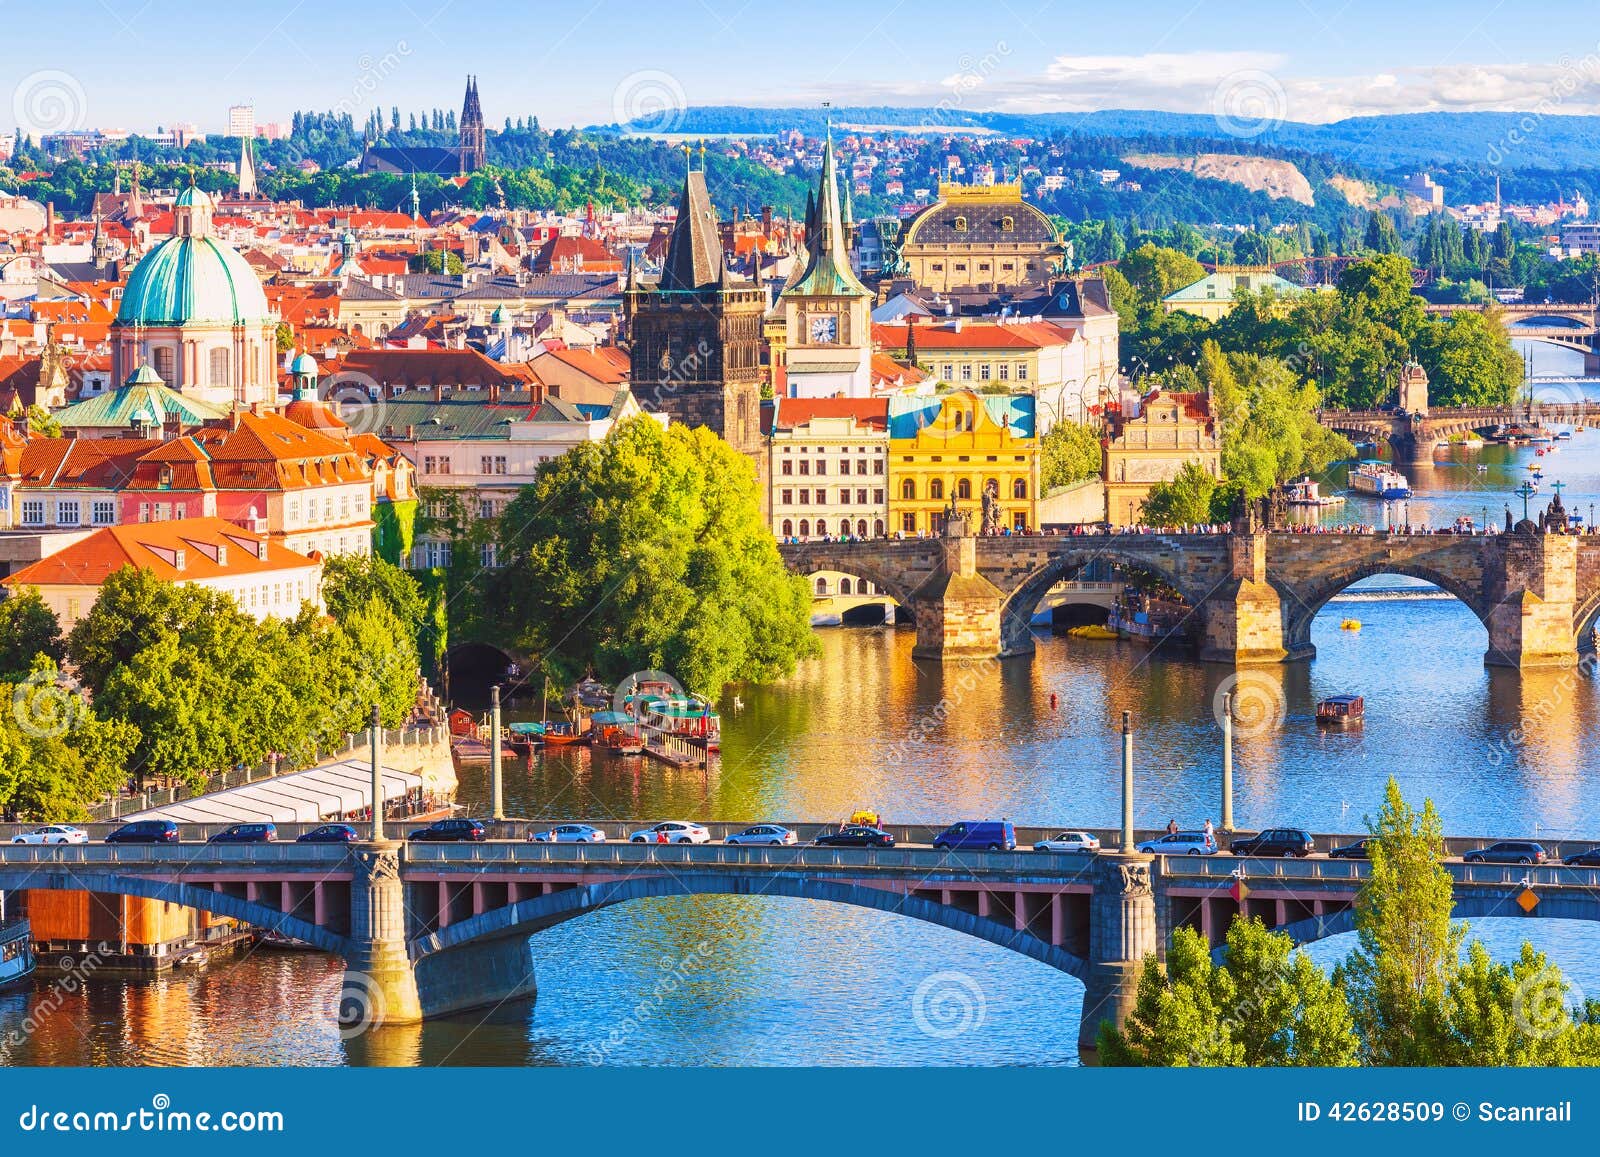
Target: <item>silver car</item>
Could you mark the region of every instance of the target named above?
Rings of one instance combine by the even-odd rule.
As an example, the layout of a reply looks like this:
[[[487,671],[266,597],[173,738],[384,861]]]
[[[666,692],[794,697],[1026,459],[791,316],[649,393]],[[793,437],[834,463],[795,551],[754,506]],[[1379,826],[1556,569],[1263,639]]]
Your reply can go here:
[[[725,842],[731,845],[793,845],[797,843],[797,836],[794,831],[775,824],[756,824],[736,833],[729,833]]]
[[[1214,839],[1208,839],[1203,831],[1180,831],[1136,844],[1136,850],[1140,852],[1161,855],[1215,855],[1219,849]]]
[[[649,828],[634,832],[629,836],[630,842],[639,843],[704,844],[710,841],[709,832],[700,824],[688,821],[664,821]]]
[[[1059,833],[1034,845],[1035,851],[1072,852],[1098,851],[1101,845],[1098,837],[1080,830],[1067,830]]]
[[[607,841],[607,835],[600,829],[585,824],[563,824],[543,832],[530,832],[527,838],[529,842],[552,843],[603,843]]]
[[[57,824],[43,826],[15,836],[12,841],[15,844],[48,845],[71,844],[84,844],[88,842],[88,835],[84,830],[68,825]]]

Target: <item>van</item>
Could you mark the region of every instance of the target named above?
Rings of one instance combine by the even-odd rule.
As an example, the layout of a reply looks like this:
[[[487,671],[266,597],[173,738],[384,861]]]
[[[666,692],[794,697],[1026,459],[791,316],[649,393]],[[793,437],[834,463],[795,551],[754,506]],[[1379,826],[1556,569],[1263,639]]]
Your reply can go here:
[[[940,850],[966,850],[1011,851],[1016,849],[1015,826],[1009,821],[970,821],[955,823],[934,837],[933,848]]]

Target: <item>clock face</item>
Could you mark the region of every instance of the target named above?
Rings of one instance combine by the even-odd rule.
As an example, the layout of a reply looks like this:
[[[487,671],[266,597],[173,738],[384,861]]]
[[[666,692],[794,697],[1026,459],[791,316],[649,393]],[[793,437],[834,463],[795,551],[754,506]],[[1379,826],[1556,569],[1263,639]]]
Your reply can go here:
[[[812,316],[809,320],[810,341],[814,344],[832,344],[838,340],[838,317],[822,314],[821,316]]]

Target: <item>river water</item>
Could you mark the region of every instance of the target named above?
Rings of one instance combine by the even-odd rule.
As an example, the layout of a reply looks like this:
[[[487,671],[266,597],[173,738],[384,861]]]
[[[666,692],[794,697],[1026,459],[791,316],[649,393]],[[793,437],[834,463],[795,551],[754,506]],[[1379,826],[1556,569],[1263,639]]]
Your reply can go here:
[[[511,814],[615,821],[680,818],[836,820],[865,805],[900,823],[1005,816],[1022,823],[1109,825],[1119,821],[1116,730],[1123,710],[1136,720],[1137,822],[1144,827],[1216,817],[1220,768],[1214,703],[1231,688],[1260,722],[1239,727],[1234,802],[1240,827],[1292,824],[1319,830],[1358,830],[1393,774],[1413,801],[1431,795],[1454,834],[1600,837],[1600,766],[1592,752],[1600,691],[1586,673],[1519,673],[1483,666],[1486,631],[1462,604],[1402,578],[1377,576],[1328,605],[1314,625],[1315,661],[1243,675],[1129,644],[1040,637],[1034,658],[961,668],[912,661],[909,630],[822,630],[822,654],[781,685],[740,688],[741,709],[724,703],[724,755],[709,772],[565,752],[509,766],[506,803]],[[699,898],[631,903],[537,935],[540,998],[490,1018],[472,1016],[343,1038],[333,1021],[341,964],[320,954],[264,951],[148,983],[96,979],[70,993],[41,979],[32,990],[0,995],[0,1062],[35,1064],[1075,1064],[1081,985],[1074,979],[985,943],[898,916],[786,899]],[[1456,450],[1411,475],[1418,494],[1403,512],[1354,498],[1327,521],[1448,523],[1459,515],[1501,517],[1532,456],[1529,449]],[[1549,952],[1581,989],[1600,995],[1600,929],[1561,921],[1488,920],[1474,927],[1497,953],[1511,953],[1525,936]],[[1584,432],[1542,460],[1548,484],[1561,479],[1568,508],[1587,516],[1600,497],[1600,432]],[[1340,690],[1367,696],[1367,725],[1354,734],[1323,734],[1311,722],[1315,701]],[[1346,936],[1312,946],[1315,958],[1330,964],[1351,948]],[[485,773],[466,773],[461,796],[483,810]]]

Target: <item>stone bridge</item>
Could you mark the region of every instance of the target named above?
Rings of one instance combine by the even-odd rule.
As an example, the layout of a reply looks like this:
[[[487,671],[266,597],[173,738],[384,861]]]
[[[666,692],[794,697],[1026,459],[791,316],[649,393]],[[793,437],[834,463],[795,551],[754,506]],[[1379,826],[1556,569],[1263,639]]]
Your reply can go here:
[[[1516,303],[1512,304],[1430,304],[1425,307],[1429,314],[1446,315],[1463,312],[1493,312],[1510,325],[1509,336],[1528,338],[1562,346],[1586,353],[1585,370],[1600,368],[1600,356],[1595,343],[1600,336],[1600,306],[1595,303]]]
[[[629,844],[551,845],[495,840],[484,844],[222,845],[0,847],[0,890],[64,889],[146,897],[230,917],[294,937],[345,958],[347,970],[340,1014],[364,1025],[408,1022],[534,996],[536,983],[530,937],[544,929],[638,899],[707,894],[796,898],[853,905],[927,922],[993,943],[1075,976],[1087,986],[1078,1041],[1091,1050],[1101,1021],[1120,1022],[1133,1005],[1141,965],[1149,954],[1163,954],[1177,926],[1195,927],[1219,947],[1234,915],[1258,918],[1302,943],[1351,930],[1351,909],[1367,869],[1365,863],[1319,859],[1287,861],[1230,857],[1156,857],[1135,853],[944,852],[925,847],[878,849]],[[1532,888],[1540,916],[1600,920],[1600,869],[1451,864],[1459,917],[1522,915],[1517,898]]]
[[[1327,601],[1359,579],[1393,573],[1432,582],[1462,600],[1489,631],[1488,663],[1522,668],[1571,665],[1580,647],[1590,649],[1600,601],[1600,538],[1538,533],[1526,519],[1517,531],[1494,535],[1246,532],[1214,534],[1121,534],[1003,536],[780,544],[779,550],[790,569],[809,575],[826,569],[869,579],[913,612],[919,657],[959,661],[1021,655],[1033,651],[1031,616],[1047,590],[1098,560],[1149,572],[1179,592],[1190,606],[1202,659],[1240,664],[1271,663],[1311,658],[1311,622]]]

